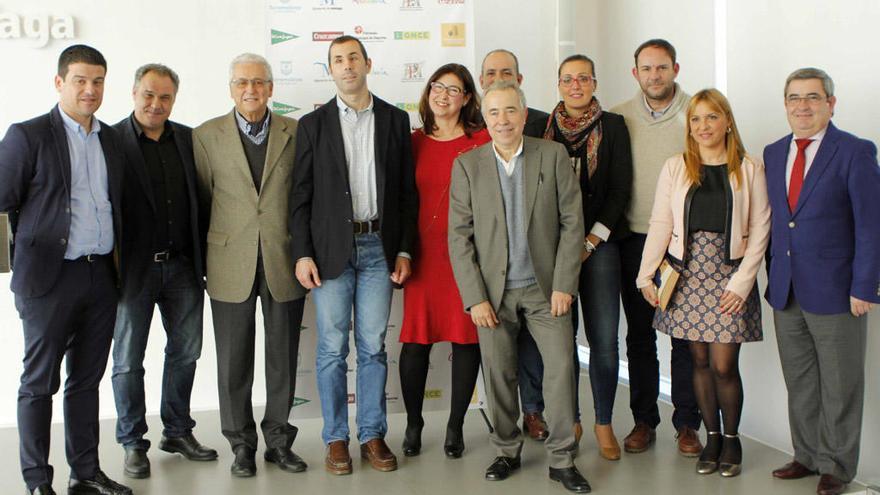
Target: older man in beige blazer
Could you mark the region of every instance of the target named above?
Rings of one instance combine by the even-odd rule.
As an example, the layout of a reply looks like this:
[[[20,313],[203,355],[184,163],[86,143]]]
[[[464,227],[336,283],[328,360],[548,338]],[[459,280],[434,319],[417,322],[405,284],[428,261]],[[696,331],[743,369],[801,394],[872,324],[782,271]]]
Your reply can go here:
[[[490,414],[494,429],[491,439],[498,455],[486,472],[486,480],[503,480],[519,467],[523,436],[516,423],[519,413],[517,390],[517,338],[523,319],[545,362],[544,385],[549,432],[545,445],[550,457],[550,479],[561,481],[567,490],[579,493],[589,492],[590,486],[573,464],[574,434],[574,366],[571,357],[573,350],[571,319],[567,314],[577,289],[584,235],[580,190],[565,148],[557,143],[522,136],[527,112],[523,92],[511,81],[498,81],[485,90],[482,111],[493,141],[455,159],[450,190],[449,247],[454,273],[464,305],[478,328]]]
[[[251,388],[253,383],[256,299],[260,297],[264,320],[267,399],[261,427],[266,445],[265,460],[286,471],[297,472],[306,470],[306,465],[290,448],[298,430],[287,421],[294,397],[300,329],[306,290],[296,281],[290,250],[291,233],[288,228],[288,204],[295,149],[296,121],[270,112],[267,105],[273,89],[271,67],[262,56],[244,53],[234,59],[230,67],[230,91],[236,107],[229,113],[206,122],[193,131],[194,153],[200,188],[200,199],[211,214],[207,236],[207,290],[211,300],[217,353],[221,427],[236,456],[230,471],[234,476],[248,477],[256,474],[255,456],[257,437],[251,402]]]

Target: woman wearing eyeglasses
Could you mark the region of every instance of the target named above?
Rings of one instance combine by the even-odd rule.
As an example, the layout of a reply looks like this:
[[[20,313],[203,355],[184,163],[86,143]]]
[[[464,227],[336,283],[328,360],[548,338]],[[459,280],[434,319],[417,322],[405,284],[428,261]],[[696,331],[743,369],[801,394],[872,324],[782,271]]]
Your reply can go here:
[[[422,408],[432,347],[435,342],[451,342],[452,350],[451,360],[452,372],[450,406],[444,448],[447,457],[459,458],[464,450],[462,431],[463,423],[474,390],[480,362],[480,354],[476,328],[467,314],[461,310],[463,304],[454,279],[448,252],[447,233],[450,179],[453,162],[457,156],[490,141],[479,110],[479,99],[472,76],[463,65],[448,64],[439,68],[430,78],[421,96],[419,111],[423,126],[412,134],[417,188],[419,192],[418,247],[414,257],[419,263],[404,288],[404,315],[400,338],[402,345],[399,362],[402,393],[407,413],[407,424],[403,445],[404,456],[416,456],[421,452]],[[444,352],[435,359],[448,359]]]
[[[617,387],[619,362],[618,351],[618,328],[621,285],[620,251],[616,241],[630,234],[625,214],[630,198],[632,182],[632,164],[629,135],[623,117],[603,110],[594,93],[596,89],[595,64],[588,56],[577,54],[564,59],[558,70],[558,89],[561,99],[551,114],[544,138],[562,143],[568,151],[574,172],[578,176],[582,191],[583,211],[587,235],[584,241],[584,261],[580,274],[579,294],[584,318],[586,337],[590,346],[589,371],[595,411],[594,431],[601,456],[609,460],[619,460],[620,447],[612,427],[612,413]],[[575,430],[578,440],[582,432],[578,409]],[[578,328],[577,312],[573,310],[574,328]]]
[[[688,103],[686,151],[667,160],[660,174],[637,283],[648,303],[656,307],[659,302],[654,276],[665,256],[681,272],[666,309],[656,309],[653,325],[657,330],[688,342],[694,365],[694,390],[707,433],[707,441],[696,466],[697,473],[710,474],[717,471],[724,477],[737,476],[741,471],[742,451],[738,430],[743,401],[743,391],[738,362],[741,343],[762,340],[761,309],[755,280],[769,239],[770,211],[764,166],[746,156],[729,103],[718,90],[706,89],[695,94]]]

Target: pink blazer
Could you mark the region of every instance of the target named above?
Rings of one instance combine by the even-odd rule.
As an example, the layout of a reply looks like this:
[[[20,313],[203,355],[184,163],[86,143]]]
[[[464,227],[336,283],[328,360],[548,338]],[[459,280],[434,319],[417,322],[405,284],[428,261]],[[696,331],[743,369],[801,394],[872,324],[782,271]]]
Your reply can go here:
[[[747,156],[742,160],[742,185],[732,179],[732,216],[729,237],[726,241],[729,246],[730,260],[741,260],[738,270],[732,276],[726,288],[745,300],[752,288],[769,240],[770,222],[770,211],[764,166]],[[636,285],[640,288],[651,285],[655,273],[666,253],[679,260],[683,259],[686,250],[687,234],[684,230],[684,213],[685,199],[692,184],[686,176],[684,156],[680,154],[670,158],[666,161],[659,177],[648,232]]]

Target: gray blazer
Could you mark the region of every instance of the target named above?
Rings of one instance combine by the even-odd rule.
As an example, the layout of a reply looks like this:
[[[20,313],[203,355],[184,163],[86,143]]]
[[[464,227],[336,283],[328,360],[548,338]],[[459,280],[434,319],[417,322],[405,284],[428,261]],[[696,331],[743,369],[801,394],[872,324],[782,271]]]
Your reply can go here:
[[[508,244],[505,211],[493,146],[491,142],[456,158],[453,168],[450,189],[449,230],[449,249],[454,275],[466,310],[472,306],[488,300],[497,312],[504,292],[508,257]],[[565,148],[558,143],[524,136],[523,156],[525,188],[526,224],[529,249],[538,284],[549,302],[553,290],[576,295],[584,240],[584,228],[580,189]]]
[[[233,111],[227,114],[207,121],[193,131],[193,147],[199,187],[199,199],[210,213],[209,229],[207,233],[207,290],[210,297],[223,302],[238,303],[247,299],[254,284],[259,243],[261,249],[266,279],[272,297],[280,303],[304,297],[306,291],[296,280],[290,252],[291,235],[288,230],[289,201],[295,149],[296,121],[276,114],[271,116],[267,154],[260,191],[256,191]]]

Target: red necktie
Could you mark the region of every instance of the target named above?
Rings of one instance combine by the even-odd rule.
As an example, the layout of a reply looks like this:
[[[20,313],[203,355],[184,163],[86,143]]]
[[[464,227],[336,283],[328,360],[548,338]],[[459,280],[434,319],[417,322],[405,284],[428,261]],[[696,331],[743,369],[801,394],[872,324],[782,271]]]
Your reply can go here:
[[[794,212],[803,185],[805,165],[806,164],[805,149],[814,140],[808,139],[795,139],[798,148],[792,169],[789,186],[788,202],[790,207],[790,211]]]

